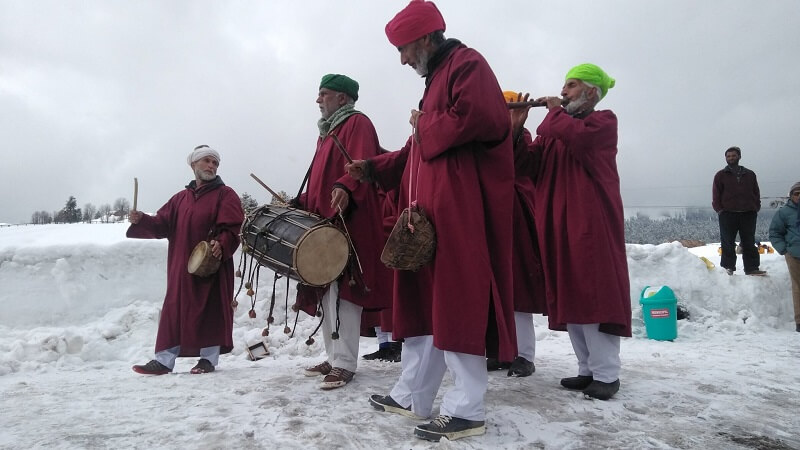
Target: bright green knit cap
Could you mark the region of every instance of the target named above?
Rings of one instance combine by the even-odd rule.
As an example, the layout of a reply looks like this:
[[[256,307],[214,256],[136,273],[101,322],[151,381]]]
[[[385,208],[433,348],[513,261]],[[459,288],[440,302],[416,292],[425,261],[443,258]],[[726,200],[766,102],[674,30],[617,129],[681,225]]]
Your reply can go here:
[[[569,70],[565,78],[566,79],[578,79],[592,84],[600,88],[601,92],[601,99],[605,97],[609,89],[615,87],[615,79],[606,74],[600,67],[590,63],[585,63],[576,66]]]
[[[350,96],[354,100],[358,100],[359,83],[346,75],[336,74],[327,74],[322,77],[319,88],[326,88],[335,91],[344,93]]]

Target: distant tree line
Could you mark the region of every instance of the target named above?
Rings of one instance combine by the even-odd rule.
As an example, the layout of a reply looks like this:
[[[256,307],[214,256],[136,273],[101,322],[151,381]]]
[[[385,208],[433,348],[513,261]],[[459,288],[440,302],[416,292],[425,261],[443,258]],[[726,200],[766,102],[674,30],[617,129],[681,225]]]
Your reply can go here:
[[[116,216],[118,220],[124,219],[128,214],[130,210],[130,204],[128,200],[124,198],[119,198],[112,204],[103,204],[97,207],[91,203],[86,203],[82,209],[77,207],[77,201],[74,196],[70,196],[62,209],[51,213],[43,210],[34,212],[31,217],[31,224],[68,223],[73,223],[84,222],[89,223],[96,219],[102,222],[110,222],[112,217]]]
[[[95,220],[105,222],[123,220],[129,214],[131,206],[128,200],[124,198],[118,198],[113,204],[104,204],[97,206],[87,202],[82,209],[77,207],[77,199],[70,195],[63,209],[53,212],[43,211],[36,211],[31,216],[31,224],[70,223],[76,223],[81,222],[90,223]],[[243,193],[241,197],[242,207],[247,215],[259,206],[257,200],[247,193]],[[288,202],[289,196],[283,190],[277,193],[282,197],[280,200],[273,197],[270,203],[274,204],[279,201]]]
[[[718,215],[711,208],[697,208],[695,209],[687,209],[684,214],[676,215],[669,217],[652,219],[643,213],[625,220],[625,239],[627,243],[638,244],[657,244],[685,239],[698,240],[706,242],[720,242]],[[758,214],[755,238],[757,242],[769,240],[768,231],[772,217],[776,211],[775,209],[762,209]]]
[[[627,243],[640,244],[657,244],[685,239],[699,240],[706,242],[719,242],[719,226],[717,214],[711,208],[688,208],[683,213],[661,218],[653,219],[641,213],[625,220],[625,239]],[[37,211],[31,215],[31,224],[91,222],[97,220],[104,222],[112,221],[111,217],[117,216],[113,221],[123,220],[130,212],[130,204],[126,198],[119,198],[112,204],[103,204],[97,207],[90,203],[85,204],[82,209],[77,207],[77,200],[71,195],[63,208],[57,212]],[[756,241],[768,241],[768,228],[777,207],[782,206],[783,202],[772,202],[768,208],[762,210],[758,215],[756,231]],[[245,214],[249,214],[259,206],[257,200],[247,193],[243,193],[240,197]],[[288,203],[289,195],[283,191],[278,191],[280,198],[272,197],[270,204]]]

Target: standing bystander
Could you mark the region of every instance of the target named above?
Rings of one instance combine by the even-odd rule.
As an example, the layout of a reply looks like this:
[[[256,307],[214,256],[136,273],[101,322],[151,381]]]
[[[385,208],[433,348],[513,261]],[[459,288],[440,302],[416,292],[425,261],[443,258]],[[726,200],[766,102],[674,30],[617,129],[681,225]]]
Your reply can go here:
[[[739,147],[734,146],[729,148],[725,151],[726,167],[716,173],[713,181],[712,194],[712,207],[717,212],[719,219],[721,250],[721,258],[720,265],[727,270],[728,275],[733,275],[736,269],[736,234],[740,235],[740,243],[745,274],[750,275],[763,275],[767,273],[759,269],[760,258],[755,241],[755,236],[757,216],[761,206],[759,188],[756,175],[753,171],[740,165],[741,151]]]
[[[796,331],[800,333],[800,206],[800,181],[790,187],[789,198],[784,206],[779,209],[773,217],[769,230],[769,237],[772,245],[778,253],[784,256],[787,264],[791,281]]]

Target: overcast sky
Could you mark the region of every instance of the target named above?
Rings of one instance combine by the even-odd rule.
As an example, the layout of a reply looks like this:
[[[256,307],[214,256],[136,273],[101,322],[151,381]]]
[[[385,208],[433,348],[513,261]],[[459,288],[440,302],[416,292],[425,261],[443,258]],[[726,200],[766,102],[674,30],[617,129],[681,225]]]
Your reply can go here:
[[[2,152],[0,222],[29,222],[33,211],[58,211],[72,194],[80,205],[112,203],[121,196],[133,200],[133,177],[139,178],[139,210],[154,211],[193,177],[185,158],[195,145],[209,144],[223,155],[219,175],[240,194],[247,192],[263,203],[271,198],[249,175],[252,171],[274,189],[296,194],[315,149],[319,111],[315,102],[320,78],[327,73],[345,73],[361,83],[357,108],[372,118],[384,148],[398,150],[410,132],[408,117],[423,93],[423,81],[407,66],[400,66],[398,52],[385,38],[384,26],[408,1],[78,1],[0,0],[0,133]],[[794,0],[714,1],[679,0],[659,1],[489,1],[438,0],[447,25],[446,34],[480,51],[492,66],[503,89],[530,92],[535,96],[558,95],[567,69],[581,62],[594,62],[618,81],[598,108],[614,110],[619,119],[619,168],[625,206],[709,206],[713,174],[724,166],[724,149],[735,144],[743,149],[742,164],[757,172],[763,196],[782,196],[799,178],[797,108],[800,103],[800,26],[800,2]],[[527,125],[534,131],[545,111],[533,110]]]

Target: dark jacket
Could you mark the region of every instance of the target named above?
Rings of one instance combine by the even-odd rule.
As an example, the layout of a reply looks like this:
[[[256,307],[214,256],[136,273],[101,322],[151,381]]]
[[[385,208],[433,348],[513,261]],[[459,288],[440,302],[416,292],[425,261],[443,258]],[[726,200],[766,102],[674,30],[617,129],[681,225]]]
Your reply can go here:
[[[780,208],[774,215],[769,228],[769,236],[770,242],[777,252],[782,255],[788,253],[796,258],[800,259],[800,228],[798,225],[798,205],[789,200],[786,205]]]
[[[735,168],[727,167],[717,172],[714,178],[712,192],[712,207],[718,213],[722,211],[737,212],[748,212],[753,211],[758,212],[761,206],[760,197],[760,192],[755,172],[739,165]]]

